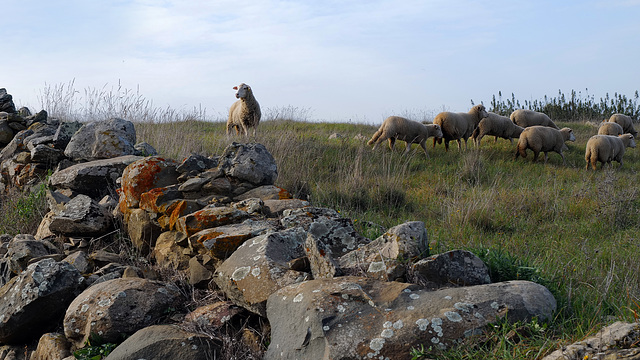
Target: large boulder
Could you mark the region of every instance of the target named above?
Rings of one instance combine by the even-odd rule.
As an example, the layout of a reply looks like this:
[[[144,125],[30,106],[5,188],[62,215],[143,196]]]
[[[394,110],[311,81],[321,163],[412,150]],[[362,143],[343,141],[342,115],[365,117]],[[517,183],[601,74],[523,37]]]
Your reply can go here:
[[[277,166],[274,158],[263,145],[258,143],[242,144],[232,142],[224,151],[219,160],[218,169],[222,170],[225,175],[232,177],[244,182],[247,182],[255,186],[268,185],[272,185],[275,181],[277,177]]]
[[[180,296],[178,289],[173,286],[157,281],[135,278],[118,278],[91,286],[74,299],[67,309],[64,319],[64,330],[66,337],[78,347],[82,347],[91,334],[98,334],[105,342],[115,342],[120,340],[121,334],[132,334],[136,331],[152,324],[160,318],[168,308],[175,306]]]
[[[63,206],[62,210],[56,213],[51,219],[49,226],[49,230],[54,233],[68,236],[79,235],[77,236],[95,235],[99,235],[103,234],[113,226],[113,218],[112,214],[94,200],[88,196],[80,194],[76,196]]]
[[[46,333],[40,337],[36,350],[31,355],[30,360],[63,360],[71,356],[71,345],[61,333]]]
[[[82,290],[84,286],[84,279],[76,268],[65,262],[57,262],[52,259],[44,259],[30,265],[18,276],[13,278],[7,284],[0,288],[0,339],[0,343],[9,343],[31,339],[39,337],[61,317],[67,307]]]
[[[113,118],[108,120],[91,122],[84,124],[79,130],[74,133],[66,147],[64,152],[66,156],[75,161],[79,161],[84,160],[88,161],[118,157],[126,155],[135,155],[137,152],[134,147],[136,140],[136,134],[133,122],[118,118]]]
[[[310,277],[308,273],[292,269],[290,265],[291,261],[305,256],[304,245],[306,234],[302,228],[298,227],[282,231],[270,233],[255,237],[245,242],[219,266],[216,269],[215,282],[234,303],[252,312],[266,316],[266,301],[272,293],[285,286],[306,280]]]
[[[437,288],[455,286],[469,286],[487,284],[491,282],[488,268],[484,262],[474,254],[468,251],[462,250],[453,250],[444,253],[435,255],[418,261],[412,265],[413,275],[418,279],[418,283],[425,287],[434,289]]]
[[[10,113],[14,113],[16,112],[16,108],[12,98],[12,95],[7,93],[6,89],[4,88],[0,88],[0,111]]]
[[[165,359],[196,360],[219,358],[221,345],[220,342],[215,341],[208,335],[186,331],[176,326],[168,325],[154,325],[142,329],[136,332],[113,350],[106,359],[111,360]]]
[[[113,191],[117,188],[116,180],[122,175],[125,168],[130,164],[143,158],[137,156],[129,155],[119,157],[92,161],[73,165],[61,170],[54,172],[49,179],[49,185],[55,189],[67,189],[99,199]]]
[[[6,245],[7,253],[5,259],[7,259],[8,267],[9,272],[13,275],[17,275],[21,272],[26,269],[28,264],[35,259],[59,253],[59,250],[51,242],[44,240],[37,240],[33,235],[27,234],[18,234]],[[0,286],[4,284],[0,278]]]
[[[176,184],[179,174],[176,170],[177,162],[173,160],[164,158],[157,156],[153,156],[140,159],[128,165],[122,173],[121,185],[122,193],[121,192],[120,207],[121,211],[125,212],[126,208],[134,208],[139,206],[141,195],[144,193],[154,189]]]
[[[338,278],[307,281],[282,288],[269,297],[267,304],[267,316],[272,327],[270,344],[264,360],[277,359],[408,359],[412,348],[422,345],[444,348],[472,334],[478,333],[488,324],[505,317],[512,322],[528,320],[537,317],[542,320],[550,318],[556,308],[556,302],[552,294],[542,285],[525,281],[516,281],[470,287],[454,288],[432,291],[407,283],[381,281],[369,278],[347,276]]]

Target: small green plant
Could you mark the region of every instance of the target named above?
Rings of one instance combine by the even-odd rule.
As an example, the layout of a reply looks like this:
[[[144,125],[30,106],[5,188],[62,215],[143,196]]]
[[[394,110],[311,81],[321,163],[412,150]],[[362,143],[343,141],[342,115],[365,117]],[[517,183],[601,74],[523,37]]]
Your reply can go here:
[[[81,349],[77,350],[73,353],[74,357],[79,360],[100,360],[105,358],[116,348],[117,344],[104,342],[102,338],[95,334],[91,334],[90,338],[85,342],[85,346]]]

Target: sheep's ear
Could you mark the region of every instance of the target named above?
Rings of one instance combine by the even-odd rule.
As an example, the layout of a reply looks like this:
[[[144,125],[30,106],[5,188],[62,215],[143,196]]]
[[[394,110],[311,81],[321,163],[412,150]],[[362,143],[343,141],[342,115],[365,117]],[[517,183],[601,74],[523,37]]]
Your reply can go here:
[[[233,87],[234,90],[238,90],[238,87],[236,86]]]

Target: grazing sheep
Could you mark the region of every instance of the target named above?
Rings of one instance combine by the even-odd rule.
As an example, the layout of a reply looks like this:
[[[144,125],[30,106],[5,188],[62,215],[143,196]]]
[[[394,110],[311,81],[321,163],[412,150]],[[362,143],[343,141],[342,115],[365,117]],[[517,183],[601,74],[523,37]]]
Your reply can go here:
[[[629,133],[633,135],[635,137],[637,137],[638,133],[634,128],[633,125],[633,121],[631,117],[623,114],[614,114],[609,118],[608,122],[612,122],[617,123],[622,126],[624,132],[622,133]]]
[[[479,104],[472,107],[468,113],[440,112],[435,118],[433,122],[441,127],[443,136],[441,137],[434,138],[434,148],[437,140],[439,144],[444,138],[445,148],[448,152],[449,145],[449,141],[453,140],[457,140],[459,150],[461,150],[461,139],[464,139],[465,143],[465,151],[467,148],[467,140],[470,137],[480,121],[488,115],[484,105]]]
[[[617,136],[609,135],[594,135],[588,140],[585,153],[586,169],[588,170],[590,164],[594,171],[599,161],[602,165],[602,169],[606,163],[612,166],[612,160],[619,162],[621,168],[623,164],[622,156],[623,157],[626,147],[636,148],[636,146],[633,135],[628,133]]]
[[[547,161],[547,153],[551,151],[559,153],[563,160],[563,164],[566,164],[565,158],[562,151],[568,148],[564,141],[576,141],[573,131],[569,128],[564,128],[559,130],[545,126],[532,126],[524,129],[521,134],[517,144],[517,148],[514,159],[520,155],[526,159],[526,149],[532,149],[534,153],[533,161],[536,161],[540,152],[544,152],[545,164]]]
[[[524,128],[537,125],[551,127],[557,129],[559,129],[557,125],[544,113],[523,109],[517,109],[509,116],[513,123]]]
[[[229,111],[229,116],[227,124],[227,135],[230,135],[231,129],[235,128],[237,134],[248,135],[248,129],[253,127],[253,135],[256,136],[256,127],[258,126],[261,116],[260,107],[253,94],[251,87],[247,84],[241,83],[241,84],[232,88],[237,91],[236,96],[239,100],[233,103]]]
[[[388,139],[390,150],[394,150],[395,139],[407,142],[405,153],[409,152],[412,143],[417,143],[422,147],[427,157],[426,141],[430,136],[442,137],[443,134],[439,125],[429,124],[427,125],[398,116],[391,116],[386,119],[368,142],[368,145],[374,144],[373,151],[381,141]]]
[[[616,136],[620,135],[624,133],[624,131],[621,125],[615,122],[602,122],[598,130],[598,135],[611,135]]]
[[[486,135],[495,136],[495,143],[499,137],[510,140],[511,144],[513,144],[513,138],[518,138],[522,132],[523,128],[515,124],[507,117],[490,112],[488,112],[488,116],[484,118],[479,122],[478,126],[473,132],[472,137],[477,147],[479,147],[482,137]]]

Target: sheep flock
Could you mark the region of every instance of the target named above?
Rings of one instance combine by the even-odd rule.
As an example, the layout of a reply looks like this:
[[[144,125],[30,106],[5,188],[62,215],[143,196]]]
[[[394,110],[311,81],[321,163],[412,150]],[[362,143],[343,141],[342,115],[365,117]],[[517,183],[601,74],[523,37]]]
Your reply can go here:
[[[427,137],[434,137],[433,146],[444,141],[446,151],[451,140],[457,140],[459,151],[463,151],[460,143],[464,140],[466,150],[466,142],[469,137],[473,139],[476,149],[479,149],[482,138],[487,135],[495,137],[495,143],[499,137],[509,140],[513,144],[515,138],[517,142],[514,151],[514,161],[520,156],[526,158],[528,149],[534,152],[533,161],[537,161],[539,153],[544,153],[544,162],[548,163],[548,152],[554,152],[560,155],[565,166],[566,164],[564,151],[570,150],[566,142],[577,140],[573,130],[567,127],[560,129],[550,117],[543,113],[523,109],[515,110],[509,117],[487,112],[483,105],[475,105],[466,113],[441,112],[435,116],[433,124],[421,124],[411,120],[395,116],[388,117],[368,142],[375,149],[380,142],[388,139],[390,150],[394,150],[395,139],[406,141],[405,155],[410,151],[412,143],[418,143],[427,154],[424,143]],[[611,161],[617,161],[622,166],[622,157],[627,147],[634,148],[637,134],[631,117],[621,114],[613,114],[609,119],[603,121],[587,145],[585,155],[586,167],[595,169],[597,162],[611,166]]]

